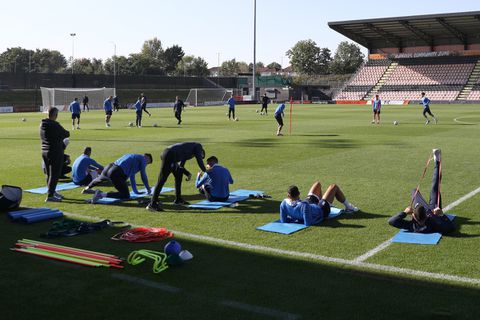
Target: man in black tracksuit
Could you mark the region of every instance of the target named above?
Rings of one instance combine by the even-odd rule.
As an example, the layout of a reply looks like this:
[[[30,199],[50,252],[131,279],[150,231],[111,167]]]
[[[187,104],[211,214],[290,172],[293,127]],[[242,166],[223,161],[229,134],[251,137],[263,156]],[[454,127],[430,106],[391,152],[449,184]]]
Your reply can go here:
[[[55,192],[57,183],[62,171],[64,160],[64,145],[63,140],[70,136],[69,132],[62,127],[56,120],[58,116],[58,109],[54,107],[49,110],[48,118],[41,120],[40,133],[42,153],[42,157],[46,168],[48,192],[46,202],[50,201],[55,202],[61,201],[62,197],[61,195]]]
[[[184,102],[177,96],[176,95],[176,100],[173,108],[175,117],[178,121],[178,123],[176,124],[180,125],[182,121],[181,119],[181,115],[185,105],[184,106]]]
[[[152,211],[162,211],[158,198],[162,188],[171,172],[174,174],[175,180],[175,192],[176,198],[174,203],[181,205],[188,204],[181,196],[181,190],[182,176],[187,175],[187,181],[191,179],[192,174],[184,168],[186,161],[194,157],[196,158],[198,165],[203,172],[207,172],[203,162],[205,155],[205,151],[200,143],[192,142],[176,143],[168,147],[164,150],[161,156],[162,162],[157,182],[154,188],[154,192],[150,202],[146,209]]]
[[[263,97],[262,98],[262,107],[261,112],[262,114],[264,109],[265,110],[265,114],[266,116],[268,112],[267,109],[269,100],[266,93],[265,93]]]

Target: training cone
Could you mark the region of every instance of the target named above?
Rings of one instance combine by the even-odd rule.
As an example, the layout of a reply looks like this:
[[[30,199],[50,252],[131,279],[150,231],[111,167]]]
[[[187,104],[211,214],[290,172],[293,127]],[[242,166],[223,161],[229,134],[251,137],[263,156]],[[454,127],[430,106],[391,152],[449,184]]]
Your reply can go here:
[[[168,255],[176,254],[177,256],[180,252],[181,250],[181,245],[177,242],[174,240],[172,240],[167,243],[164,248],[164,253]]]
[[[193,259],[193,255],[187,250],[183,250],[179,253],[179,257],[184,261],[187,261]]]
[[[182,259],[179,255],[180,254],[171,254],[167,257],[166,261],[169,266],[178,266],[183,264],[183,260]]]

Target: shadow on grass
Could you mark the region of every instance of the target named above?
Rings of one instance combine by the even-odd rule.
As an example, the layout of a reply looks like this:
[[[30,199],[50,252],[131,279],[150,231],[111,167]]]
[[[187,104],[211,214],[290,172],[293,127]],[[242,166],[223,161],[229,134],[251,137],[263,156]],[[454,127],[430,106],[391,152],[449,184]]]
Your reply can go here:
[[[477,319],[480,311],[478,304],[479,288],[469,288],[457,283],[437,282],[419,276],[415,278],[397,273],[383,273],[378,270],[306,260],[267,251],[254,252],[240,246],[232,247],[180,237],[176,237],[183,247],[193,253],[195,259],[178,267],[172,267],[159,274],[152,274],[152,259],[135,266],[128,265],[122,270],[105,270],[77,266],[4,250],[0,251],[2,279],[0,283],[0,298],[4,306],[3,319],[30,319],[35,318],[66,319],[64,310],[53,306],[68,306],[68,314],[73,314],[72,318],[89,317],[95,309],[95,318],[112,319],[129,319],[137,316],[140,309],[144,318],[162,317],[176,319],[338,319]],[[48,240],[48,242],[127,257],[132,250],[144,249],[160,251],[168,240],[142,244],[108,240],[120,230],[113,227],[84,235]],[[52,222],[29,225],[10,224],[4,216],[0,218],[0,242],[11,247],[19,238],[38,239],[38,235],[48,229]],[[100,294],[102,294],[102,307],[98,308]],[[424,299],[434,293],[436,299]],[[318,300],[327,307],[320,309]],[[247,243],[256,243],[251,239]]]
[[[462,233],[461,229],[463,225],[480,225],[480,221],[473,221],[469,218],[463,217],[459,217],[457,216],[454,221],[455,224],[457,228],[453,233],[444,236],[456,238],[475,238],[480,237],[480,234],[474,234]]]

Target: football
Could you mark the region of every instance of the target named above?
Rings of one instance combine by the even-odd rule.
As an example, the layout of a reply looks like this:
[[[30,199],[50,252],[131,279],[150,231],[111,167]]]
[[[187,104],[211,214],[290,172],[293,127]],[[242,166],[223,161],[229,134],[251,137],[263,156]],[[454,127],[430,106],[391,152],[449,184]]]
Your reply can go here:
[[[399,122],[395,120],[393,123],[394,125],[398,125],[399,123]]]
[[[133,122],[129,122],[128,125],[129,127],[133,127],[134,123],[133,125]]]

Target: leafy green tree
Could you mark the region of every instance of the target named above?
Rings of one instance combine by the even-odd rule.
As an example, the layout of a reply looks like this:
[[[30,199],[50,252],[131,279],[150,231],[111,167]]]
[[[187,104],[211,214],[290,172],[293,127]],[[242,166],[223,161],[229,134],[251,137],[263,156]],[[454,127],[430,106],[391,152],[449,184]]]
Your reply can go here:
[[[19,47],[9,48],[4,52],[0,56],[0,70],[3,72],[19,73],[23,73],[28,72],[29,64],[29,60],[31,63],[31,57],[34,51],[29,50]]]
[[[285,53],[290,59],[293,70],[301,74],[311,75],[318,74],[323,74],[328,72],[331,59],[331,54],[329,48],[320,48],[313,40],[309,39],[307,40],[302,40],[298,42],[289,50]]]
[[[331,72],[337,74],[347,74],[354,73],[362,64],[364,60],[365,56],[361,51],[359,46],[354,43],[350,43],[346,41],[342,41],[338,46],[331,64]]]
[[[193,76],[204,77],[209,75],[208,65],[206,61],[200,57],[196,57],[192,55],[188,55],[183,57],[182,59],[177,65],[175,72],[176,75]]]
[[[269,69],[273,69],[278,72],[279,71],[283,68],[282,67],[279,63],[275,62],[273,62],[267,65],[268,70]]]
[[[116,56],[115,59],[115,64],[116,74],[119,75],[130,75],[134,74],[131,71],[130,62],[128,58],[124,56]],[[114,61],[112,56],[111,58],[107,58],[104,63],[104,73],[106,74],[113,75],[114,67],[113,68],[113,63]]]
[[[256,65],[256,69],[258,74],[258,69],[260,69],[261,67],[261,69],[265,68],[265,66],[263,62],[257,62]],[[250,63],[248,66],[248,72],[253,72],[253,63]]]
[[[169,74],[173,73],[176,69],[178,63],[181,61],[185,54],[183,50],[180,46],[176,45],[172,45],[174,46],[168,48],[164,51],[163,56],[164,64],[166,73]]]
[[[67,67],[67,63],[66,59],[59,51],[46,49],[36,49],[31,58],[31,72],[46,73],[56,73],[64,71]]]
[[[240,67],[239,62],[236,61],[236,59],[231,59],[233,60],[224,61],[220,67],[220,75],[225,76],[237,76],[240,71]],[[247,68],[248,71],[248,65],[245,64],[247,63],[244,63]]]

